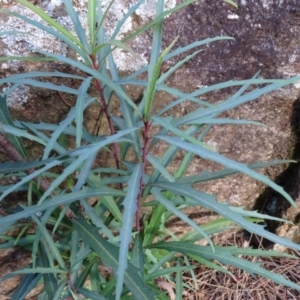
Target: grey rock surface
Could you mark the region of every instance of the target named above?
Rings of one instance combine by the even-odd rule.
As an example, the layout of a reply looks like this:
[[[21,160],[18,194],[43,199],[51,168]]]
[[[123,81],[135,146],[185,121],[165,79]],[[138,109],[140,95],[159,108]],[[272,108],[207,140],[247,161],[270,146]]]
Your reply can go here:
[[[236,40],[211,43],[204,50],[169,79],[168,84],[188,92],[203,86],[233,79],[249,79],[259,70],[262,77],[275,78],[289,77],[300,73],[300,54],[299,41],[300,27],[299,2],[290,0],[282,1],[245,0],[237,1],[239,5],[238,10],[221,1],[215,2],[201,0],[166,18],[164,25],[164,46],[168,45],[178,36],[177,47],[186,45],[194,41],[216,36],[232,36]],[[242,126],[227,125],[214,126],[207,138],[206,142],[212,145],[222,154],[230,158],[246,163],[288,157],[292,143],[290,137],[290,116],[293,103],[300,95],[300,83],[286,88],[282,89],[223,114],[224,117],[254,120],[263,123],[264,127],[248,125]],[[61,100],[59,95],[50,91],[21,87],[19,91],[15,91],[9,99],[15,117],[33,121],[58,122],[69,109]],[[9,29],[21,29],[36,35],[38,39],[27,36],[0,36],[0,55],[25,55],[37,48],[75,57],[63,44],[30,26],[10,16],[0,13],[0,32]],[[243,175],[237,175],[226,179],[200,185],[205,191],[216,194],[219,200],[228,201],[234,205],[245,205],[250,207],[263,188],[263,185]],[[119,69],[123,72],[128,73],[146,63],[149,57],[152,33],[150,29],[145,34],[129,44],[144,59],[137,61],[123,52],[115,53]],[[78,71],[59,63],[40,64],[13,62],[1,63],[0,75],[5,76],[37,69],[58,70],[74,73]],[[154,2],[149,0],[146,5],[137,11],[123,31],[120,38],[153,18],[151,14]],[[73,30],[60,1],[37,2],[68,30]],[[116,23],[134,2],[124,0],[116,2],[113,13],[108,15],[106,25],[108,32],[112,31]],[[216,170],[220,168],[217,164],[197,158],[189,173],[207,170]],[[236,90],[228,89],[205,96],[204,100],[214,103],[224,100]],[[86,27],[86,8],[85,1],[73,1],[84,27]],[[191,102],[186,102],[171,113],[181,115],[195,109]],[[32,13],[12,3],[1,5],[25,14],[31,18],[35,18]],[[171,97],[166,100],[165,95],[158,95],[156,101],[156,109],[163,107],[167,101],[172,101]],[[273,179],[283,168],[282,166],[262,171]],[[89,109],[86,117],[94,125],[96,113]],[[163,67],[168,68],[184,57],[180,56]],[[165,4],[167,9],[174,6],[174,1],[169,1]],[[129,92],[135,97],[141,92],[133,90]],[[74,80],[64,84],[79,85]],[[44,114],[42,107],[47,107]]]

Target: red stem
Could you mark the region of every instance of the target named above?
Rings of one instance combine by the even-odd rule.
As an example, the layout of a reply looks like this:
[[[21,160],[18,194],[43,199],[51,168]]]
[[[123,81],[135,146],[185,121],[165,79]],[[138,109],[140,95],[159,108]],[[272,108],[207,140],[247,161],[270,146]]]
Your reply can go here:
[[[141,224],[141,206],[142,194],[144,187],[144,175],[146,172],[146,159],[148,152],[148,143],[150,139],[149,136],[150,129],[151,127],[151,123],[147,120],[146,122],[144,119],[144,126],[143,137],[144,143],[142,149],[142,174],[140,180],[140,192],[137,198],[137,202],[136,219],[136,230],[140,232]]]
[[[97,79],[96,82],[96,89],[98,90],[100,97],[100,101],[101,103],[109,126],[110,132],[111,135],[115,134],[115,130],[111,119],[109,109],[109,105],[106,103],[102,85],[101,84],[100,80]],[[112,148],[115,161],[117,169],[120,169],[120,164],[118,147],[117,143],[113,143]],[[96,60],[94,56],[91,56],[91,58],[93,63],[93,67],[96,71],[98,68],[98,64],[97,66]]]

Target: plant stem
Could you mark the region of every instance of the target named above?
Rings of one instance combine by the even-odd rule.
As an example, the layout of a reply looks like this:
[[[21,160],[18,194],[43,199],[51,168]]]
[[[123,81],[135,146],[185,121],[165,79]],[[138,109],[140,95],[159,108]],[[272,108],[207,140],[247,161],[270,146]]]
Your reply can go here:
[[[97,79],[96,82],[96,88],[100,96],[100,101],[102,105],[109,127],[110,133],[111,135],[115,134],[115,130],[113,124],[110,114],[109,110],[109,106],[106,101],[104,94],[102,84],[101,86],[101,81]],[[113,143],[112,148],[115,161],[117,169],[120,169],[120,164],[118,147],[117,143]],[[93,68],[96,70],[98,70],[98,65],[97,65],[95,56],[91,56],[91,57],[93,64]]]
[[[150,120],[144,120],[144,124],[143,139],[144,141],[142,149],[142,174],[140,180],[140,192],[137,198],[136,222],[136,230],[140,232],[141,224],[141,203],[143,190],[145,185],[144,184],[144,175],[146,172],[146,166],[147,160],[146,160],[148,152],[148,143],[150,139],[149,135],[151,127],[151,122],[148,121]]]

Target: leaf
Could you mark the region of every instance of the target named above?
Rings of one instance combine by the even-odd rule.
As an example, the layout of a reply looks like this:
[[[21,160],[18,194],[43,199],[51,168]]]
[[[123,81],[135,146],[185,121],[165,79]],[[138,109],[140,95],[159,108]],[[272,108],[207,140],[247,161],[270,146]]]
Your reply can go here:
[[[56,59],[50,57],[46,57],[32,56],[26,57],[10,56],[6,56],[4,57],[0,57],[0,62],[3,61],[21,61],[36,62],[45,61],[47,62],[52,61],[56,61]]]
[[[122,227],[120,233],[120,241],[119,262],[116,274],[117,275],[116,292],[116,297],[117,299],[121,298],[122,289],[124,280],[125,272],[127,268],[127,262],[128,250],[131,239],[132,230],[134,219],[135,213],[137,209],[137,202],[138,196],[140,192],[140,185],[142,178],[142,172],[143,164],[139,163],[135,167],[128,183],[128,187],[126,193],[126,195],[123,201],[124,212],[123,213],[123,222]]]
[[[151,218],[149,223],[144,225],[145,226],[144,233],[143,246],[147,246],[149,244],[153,243],[153,241],[155,237],[159,232],[160,222],[161,224],[161,219],[162,215],[166,212],[166,208],[163,204],[159,203],[158,204],[153,210],[151,214]]]
[[[88,0],[88,11],[87,18],[88,22],[89,36],[92,47],[93,48],[94,48],[95,42],[96,25],[97,19],[96,20],[97,6],[97,1],[95,0]]]
[[[63,133],[67,133],[66,129],[71,125],[75,118],[79,120],[77,121],[80,122],[80,116],[78,116],[78,114],[82,114],[84,112],[77,112],[76,108],[71,108],[67,116],[64,120],[60,122],[59,126],[56,126],[54,131],[52,134],[51,138],[48,142],[46,147],[44,150],[43,159],[46,159],[54,148],[56,143],[59,138]],[[82,106],[79,108],[84,110],[89,104],[91,104],[94,100],[94,98],[90,98],[85,104],[82,108]],[[74,134],[77,140],[78,130],[76,126],[76,132],[75,130]],[[79,125],[79,126],[82,130],[82,125]],[[81,132],[79,136],[81,139],[81,136],[82,132]],[[49,126],[45,126],[46,128]],[[26,125],[26,123],[23,124]]]
[[[66,36],[62,33],[48,26],[43,25],[42,23],[12,11],[6,10],[3,9],[2,12],[6,13],[21,19],[25,21],[27,23],[31,24],[39,29],[44,31],[67,44],[67,45],[82,57],[86,59],[88,59],[88,55],[82,50],[80,46],[73,42],[74,41],[67,36]],[[23,2],[29,3],[28,2],[28,1],[23,0]],[[48,14],[48,18],[52,19],[51,18]],[[45,61],[48,58],[44,58]],[[57,22],[56,24],[60,26]],[[29,5],[31,5],[30,2]],[[43,58],[40,59],[43,60]],[[52,20],[55,22],[53,19]]]
[[[200,88],[200,89],[190,94],[189,93],[189,97],[185,96],[177,100],[179,103],[185,100],[189,99],[190,96],[194,97],[199,96],[206,93],[229,87],[237,86],[247,84],[261,84],[271,82],[271,84],[261,88],[255,89],[250,92],[239,97],[234,99],[236,101],[232,101],[231,97],[227,100],[219,104],[214,107],[203,108],[199,108],[189,113],[184,116],[177,119],[173,122],[173,126],[177,127],[193,121],[203,117],[208,117],[214,114],[220,114],[220,113],[236,107],[242,104],[250,101],[255,100],[261,96],[284,86],[297,82],[300,78],[299,76],[288,79],[282,80],[275,80],[255,79],[236,81],[228,81],[224,83],[221,83],[207,87]]]
[[[192,120],[196,120],[201,117],[208,117],[214,114],[218,114],[222,112],[230,109],[236,107],[241,104],[249,101],[254,100],[263,95],[281,87],[298,81],[300,78],[299,76],[288,79],[283,80],[273,79],[261,79],[263,78],[256,79],[255,76],[251,79],[245,80],[236,80],[238,81],[231,80],[221,83],[214,84],[207,87],[202,87],[195,91],[191,93],[182,94],[177,100],[173,101],[165,107],[159,112],[159,116],[171,108],[185,101],[205,94],[211,92],[218,90],[236,86],[241,86],[260,85],[264,84],[271,83],[271,84],[263,88],[253,90],[247,94],[234,97],[230,97],[225,101],[217,105],[211,105],[210,108],[212,109],[204,108],[199,108],[181,118],[178,118],[174,124],[174,125],[179,126],[185,124],[185,122],[191,122]],[[169,89],[163,84],[157,84],[157,90],[168,91]]]
[[[176,281],[175,290],[176,300],[180,300],[182,299],[183,291],[183,281],[182,274],[180,270],[177,270],[176,273]],[[177,267],[180,267],[180,261],[181,260],[177,259]]]
[[[206,171],[199,174],[188,176],[186,176],[182,178],[176,179],[177,184],[178,183],[185,184],[191,184],[210,181],[222,178],[233,175],[239,173],[239,171],[227,168],[220,171],[210,172],[211,171]],[[280,164],[284,164],[293,163],[296,161],[290,160],[271,160],[273,161],[265,162],[259,162],[252,164],[246,165],[248,168],[253,169],[258,169],[276,165]]]
[[[31,10],[35,13],[42,19],[57,30],[57,31],[61,33],[70,40],[74,43],[78,45],[80,48],[84,49],[84,47],[75,36],[73,36],[71,32],[58,23],[53,19],[43,10],[39,7],[32,4],[25,0],[17,0],[17,2],[21,4]]]
[[[57,290],[57,282],[55,277],[53,273],[45,273],[44,275],[43,273],[44,283],[44,291],[47,293],[48,299],[53,299],[54,296]],[[47,256],[47,254],[42,243],[40,243],[39,246],[39,252],[38,250],[39,256],[38,265],[39,265],[43,268],[48,268],[50,267],[49,260]]]
[[[232,220],[225,219],[223,218],[219,218],[219,219],[212,221],[209,222],[200,226],[204,232],[209,235],[223,231],[233,228],[237,227],[236,226]],[[193,230],[191,230],[183,236],[180,240],[182,241],[186,241],[193,242],[198,240],[202,237],[201,236],[197,231]]]
[[[75,116],[76,128],[76,147],[82,146],[81,145],[82,134],[83,128],[83,114],[84,110],[86,107],[86,103],[85,98],[86,100],[87,91],[90,86],[92,78],[93,77],[87,77],[83,82],[80,87],[78,91],[78,97],[76,103],[75,110],[76,114],[75,112],[76,118]],[[66,1],[69,2],[70,4],[70,1]]]
[[[32,141],[35,141],[40,144],[45,146],[45,142],[42,140],[36,137],[36,136],[29,133],[25,130],[22,130],[9,125],[3,125],[5,132],[19,137],[23,137],[28,139]]]
[[[122,40],[125,42],[131,40],[137,36],[138,36],[143,32],[150,28],[154,25],[161,21],[168,15],[175,12],[188,5],[192,3],[196,2],[196,0],[187,0],[175,6],[175,7],[160,14],[152,21],[141,27],[135,31],[134,32],[134,33]]]
[[[234,1],[230,0],[222,0],[225,2],[230,4],[236,8],[238,8],[238,6]]]
[[[74,286],[78,287],[76,288],[81,288],[84,284],[86,281],[86,280],[90,273],[91,269],[95,262],[96,258],[95,258],[90,261],[85,263],[84,261],[83,266],[79,275],[76,279],[74,283]]]
[[[42,274],[24,274],[18,286],[11,296],[10,300],[17,300],[24,299],[31,290],[37,285],[40,280],[42,276]]]
[[[230,246],[228,250],[227,247],[215,247],[215,252],[212,252],[210,247],[204,246],[195,245],[192,243],[184,242],[166,242],[164,243],[158,243],[147,247],[150,248],[155,248],[164,249],[170,251],[174,251],[182,253],[186,255],[191,254],[203,257],[207,260],[216,260],[226,265],[231,265],[235,266],[240,269],[244,270],[252,275],[257,274],[269,279],[275,282],[295,289],[300,290],[300,286],[286,279],[281,275],[275,273],[261,268],[261,264],[247,261],[236,256],[236,248]]]
[[[184,185],[173,183],[165,182],[167,183],[156,183],[151,185],[155,186],[161,188],[161,189],[170,191],[176,195],[180,195],[195,202],[199,205],[203,207],[216,212],[221,215],[225,218],[231,220],[249,232],[254,233],[276,243],[283,245],[287,247],[296,249],[300,251],[300,245],[296,244],[285,238],[280,237],[276,235],[265,230],[263,226],[255,224],[253,224],[247,220],[241,215],[231,210],[229,206],[224,203],[220,203],[216,200],[214,196],[198,191],[194,189],[188,185]]]
[[[289,224],[293,225],[293,222],[289,221],[285,219],[279,218],[265,214],[258,213],[257,211],[250,211],[244,210],[244,208],[243,206],[239,207],[235,207],[231,206],[230,208],[231,210],[240,214],[244,216],[253,217],[253,218],[266,219],[275,220],[281,222],[285,222]]]
[[[82,295],[87,297],[87,299],[98,300],[106,300],[108,299],[94,292],[87,290],[89,289],[83,288],[79,288],[78,291]]]
[[[158,136],[156,137],[178,147],[180,147],[185,150],[196,154],[205,159],[208,159],[219,163],[230,169],[234,169],[249,176],[266,184],[282,195],[290,202],[292,206],[296,206],[294,202],[290,195],[281,187],[272,181],[264,175],[256,172],[249,168],[244,164],[234,161],[223,156],[218,153],[209,150],[202,147],[201,146],[186,142],[176,137],[164,136]]]
[[[56,244],[47,229],[41,221],[34,215],[31,216],[31,217],[37,226],[39,231],[41,234],[43,241],[44,245],[47,245],[47,247],[51,252],[51,253],[55,258],[61,269],[61,270],[45,267],[39,268],[42,269],[48,269],[49,273],[66,273],[67,267]],[[47,264],[43,259],[42,264],[42,265],[46,264],[46,265],[49,264],[49,260]],[[43,253],[43,258],[45,254],[46,253]],[[44,249],[41,251],[45,251]]]
[[[155,279],[156,278],[164,276],[168,274],[170,274],[178,271],[180,271],[178,272],[191,270],[197,267],[193,266],[175,266],[177,267],[172,267],[162,268],[149,273],[149,274],[145,276],[145,280],[147,281],[151,281]]]
[[[8,110],[5,95],[4,97],[0,95],[0,123],[3,125],[9,125],[13,126],[13,121]],[[16,136],[12,134],[7,134],[9,140],[18,152],[20,154],[21,154],[23,158],[26,158],[26,152],[25,147],[21,138]],[[0,131],[2,131],[2,128],[0,128]]]
[[[147,158],[148,162],[150,162],[154,169],[159,171],[164,178],[171,182],[175,182],[175,179],[169,173],[167,169],[162,165],[161,164],[159,160],[155,156],[150,153],[148,153]]]
[[[98,232],[98,229],[92,226],[88,225],[85,221],[77,219],[73,219],[74,226],[81,236],[85,244],[90,246],[101,258],[104,264],[108,266],[113,270],[115,275],[117,271],[119,262],[118,260],[119,254],[119,249],[115,246],[109,243],[100,236]],[[144,299],[146,300],[155,299],[155,294],[144,282],[138,274],[138,270],[129,263],[125,271],[124,276],[124,284],[132,293],[136,297],[141,300]]]
[[[28,218],[34,214],[42,212],[50,208],[56,208],[56,207],[82,199],[86,199],[92,197],[96,197],[108,195],[118,197],[124,197],[124,192],[105,187],[101,188],[84,188],[78,192],[68,193],[61,195],[55,196],[49,199],[40,205],[33,205],[29,207],[24,208],[23,211],[4,217],[0,217],[0,231],[2,231],[6,224],[10,224],[24,218]]]
[[[74,29],[78,38],[80,42],[80,43],[77,44],[88,53],[92,52],[91,51],[91,48],[87,40],[85,29],[82,26],[79,19],[78,15],[73,6],[72,2],[68,0],[63,0],[65,7],[67,13],[73,24]],[[68,30],[68,35],[67,35],[70,39],[69,35],[71,34]],[[61,27],[60,29],[56,28],[60,31],[61,31]],[[63,32],[61,32],[65,35],[67,34]]]
[[[5,173],[19,172],[22,171],[27,170],[31,168],[36,168],[58,159],[57,157],[53,157],[43,161],[35,160],[37,161],[27,162],[21,162],[23,161],[17,162],[8,162],[0,163],[0,173],[4,174]]]
[[[65,168],[61,175],[58,176],[51,184],[51,185],[39,200],[39,204],[43,202],[54,190],[60,184],[70,175],[82,167],[83,164],[88,160],[90,156],[98,152],[105,146],[112,143],[121,141],[121,137],[137,129],[136,128],[130,129],[124,130],[112,135],[107,137],[103,140],[96,142],[91,145],[77,149],[69,155],[72,157],[78,156],[70,165]]]
[[[226,36],[216,36],[218,37],[208,38],[203,40],[197,41],[194,42],[183,47],[179,47],[174,50],[165,56],[164,61],[168,61],[172,58],[180,54],[190,50],[196,47],[202,46],[215,41],[224,40],[234,40],[234,38]],[[143,73],[147,71],[148,67],[149,66],[144,66],[135,72],[124,78],[122,81],[122,83],[124,79],[124,83],[130,79],[136,78]],[[177,92],[180,92],[184,94],[184,93],[180,91]],[[143,1],[145,0],[140,0]]]
[[[153,38],[153,45],[155,45],[155,48],[159,52],[155,53],[153,49],[154,46],[152,46],[151,58],[148,71],[148,82],[147,89],[145,93],[146,96],[145,101],[144,116],[144,120],[149,121],[152,105],[153,100],[156,90],[156,83],[160,73],[162,64],[163,63],[163,59],[174,45],[176,43],[177,39],[177,38],[158,56],[154,54],[159,54],[160,46],[161,41],[154,43],[155,40]]]
[[[185,214],[182,212],[177,208],[167,199],[161,194],[159,189],[155,188],[152,188],[151,192],[154,197],[171,212],[193,228],[201,235],[205,238],[210,245],[213,252],[214,247],[213,243],[206,233],[192,220]]]
[[[132,258],[131,258],[130,262],[133,266],[139,270],[140,270],[139,273],[142,278],[143,278],[144,260],[144,254],[143,249],[142,238],[141,233],[137,233],[135,236],[133,250]]]
[[[106,43],[109,44],[116,46],[118,48],[120,48],[128,52],[134,57],[139,60],[143,60],[141,56],[134,52],[132,48],[128,46],[124,43],[122,41],[116,40],[110,40]]]
[[[43,174],[44,172],[53,167],[61,164],[61,161],[59,161],[55,160],[55,161],[49,163],[44,167],[24,177],[23,179],[11,186],[3,192],[1,196],[0,197],[0,201],[2,200],[8,195],[12,192],[16,190],[25,183],[26,183]]]

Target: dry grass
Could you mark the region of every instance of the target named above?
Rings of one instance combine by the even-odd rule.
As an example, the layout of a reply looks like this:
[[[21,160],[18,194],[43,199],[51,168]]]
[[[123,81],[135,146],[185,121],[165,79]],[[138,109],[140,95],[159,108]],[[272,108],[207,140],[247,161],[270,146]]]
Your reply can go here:
[[[293,300],[300,299],[300,291],[289,288],[275,283],[260,276],[253,276],[241,270],[231,266],[223,266],[234,275],[235,279],[229,275],[210,269],[200,264],[197,269],[194,270],[197,280],[198,287],[197,291],[185,291],[184,300]],[[283,258],[283,257],[264,258],[260,257],[242,257],[251,261],[261,263],[264,268],[273,272],[284,275],[285,277],[294,282],[300,284],[300,259]],[[189,275],[189,273],[185,273],[184,282],[190,286],[195,286],[194,282]],[[236,236],[232,236],[231,242],[227,240],[226,244],[231,246],[236,244]],[[300,258],[300,253],[291,250],[289,253]],[[239,240],[239,244],[243,241]]]

